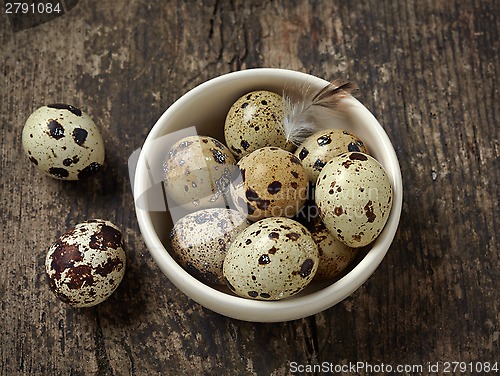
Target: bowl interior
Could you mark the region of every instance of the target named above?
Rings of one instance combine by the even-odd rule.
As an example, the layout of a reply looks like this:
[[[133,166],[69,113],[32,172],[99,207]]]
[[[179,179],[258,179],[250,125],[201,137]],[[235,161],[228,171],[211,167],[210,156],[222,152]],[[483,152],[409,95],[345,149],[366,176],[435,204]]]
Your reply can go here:
[[[394,189],[393,207],[388,221],[381,235],[370,245],[361,250],[351,266],[335,280],[323,283],[311,283],[304,291],[286,300],[274,302],[255,301],[234,296],[226,286],[211,286],[201,283],[182,269],[173,259],[170,254],[169,234],[172,227],[172,219],[165,201],[161,182],[163,174],[162,161],[170,145],[186,135],[195,134],[211,136],[225,143],[223,131],[226,114],[233,103],[242,95],[253,90],[268,90],[281,94],[298,95],[305,89],[319,90],[329,82],[303,73],[279,69],[254,69],[227,74],[206,82],[187,93],[165,111],[153,128],[142,149],[137,166],[134,185],[135,203],[139,224],[147,246],[158,265],[174,284],[193,299],[213,310],[231,317],[252,321],[284,321],[316,313],[342,300],[360,286],[373,272],[385,255],[394,236],[401,212],[402,186],[398,162],[393,148],[386,134],[376,119],[362,104],[353,98],[344,99],[349,106],[349,118],[341,126],[362,139],[369,151],[386,169]]]

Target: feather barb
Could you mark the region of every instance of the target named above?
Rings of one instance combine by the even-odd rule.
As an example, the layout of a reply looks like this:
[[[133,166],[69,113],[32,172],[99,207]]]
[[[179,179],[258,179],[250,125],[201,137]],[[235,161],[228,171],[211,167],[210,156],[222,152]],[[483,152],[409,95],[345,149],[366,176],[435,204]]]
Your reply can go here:
[[[352,82],[339,79],[333,81],[317,92],[311,92],[310,87],[300,91],[300,99],[292,100],[290,96],[285,93],[283,96],[284,110],[284,119],[283,126],[286,140],[298,146],[308,137],[319,130],[326,129],[325,122],[319,119],[324,116],[324,111],[328,110],[328,117],[341,117],[345,115],[341,100],[357,90],[357,85]]]

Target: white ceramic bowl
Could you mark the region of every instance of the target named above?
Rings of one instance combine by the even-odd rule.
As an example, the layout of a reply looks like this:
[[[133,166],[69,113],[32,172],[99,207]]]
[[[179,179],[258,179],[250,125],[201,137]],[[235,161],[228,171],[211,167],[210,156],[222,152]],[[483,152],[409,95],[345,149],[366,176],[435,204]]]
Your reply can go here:
[[[312,315],[333,306],[351,294],[367,280],[384,258],[396,233],[402,207],[402,182],[398,159],[387,135],[375,117],[356,99],[349,97],[351,121],[347,125],[347,129],[362,139],[370,152],[386,169],[394,190],[393,206],[387,223],[382,233],[368,248],[363,251],[352,267],[339,278],[330,283],[312,284],[296,296],[280,301],[258,301],[235,296],[228,288],[204,284],[187,273],[173,258],[170,253],[169,234],[172,224],[171,216],[165,206],[161,184],[161,159],[165,154],[165,148],[171,138],[167,135],[195,125],[198,134],[212,136],[224,143],[223,129],[225,117],[232,103],[242,95],[253,90],[268,90],[282,93],[285,88],[310,86],[319,90],[329,82],[304,73],[282,69],[260,68],[226,74],[205,82],[188,92],[168,108],[153,127],[144,144],[139,156],[134,181],[135,206],[139,225],[146,244],[156,263],[167,277],[186,295],[209,309],[226,316],[242,320],[260,322],[276,322],[297,319]]]

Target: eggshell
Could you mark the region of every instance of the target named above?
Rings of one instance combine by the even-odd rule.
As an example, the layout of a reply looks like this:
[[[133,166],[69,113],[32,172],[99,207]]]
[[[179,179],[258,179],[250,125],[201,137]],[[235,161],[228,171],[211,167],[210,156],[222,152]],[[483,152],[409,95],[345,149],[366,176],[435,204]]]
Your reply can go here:
[[[278,94],[269,91],[261,90],[250,92],[242,96],[233,104],[228,112],[225,123],[224,131],[226,143],[230,150],[238,159],[260,148],[270,146],[278,147],[292,152],[296,148],[291,142],[287,141],[284,131],[283,124],[284,109],[283,108],[283,98]]]
[[[308,173],[311,183],[315,183],[320,172],[327,162],[334,157],[346,152],[360,152],[367,153],[367,149],[363,142],[357,137],[348,131],[339,129],[330,129],[328,130],[322,130],[308,137],[295,151],[295,155],[300,159],[302,164]]]
[[[233,156],[226,146],[214,138],[196,135],[183,138],[174,144],[167,154],[163,165],[164,171],[165,190],[168,198],[178,205],[183,205],[191,212],[206,208],[226,206],[226,192],[228,195],[231,176],[236,162]]]
[[[318,267],[319,258],[317,246],[308,230],[304,226],[289,218],[274,217],[261,220],[251,225],[241,232],[232,243],[227,252],[223,267],[223,271],[228,287],[238,295],[248,298],[263,300],[277,300],[286,298],[298,293],[313,279]]]
[[[388,218],[392,205],[392,187],[387,174],[381,164],[372,157],[366,154],[357,152],[343,153],[329,161],[321,171],[316,184],[315,199],[323,222],[333,236],[350,247],[360,247],[370,244],[381,232]]]
[[[54,178],[64,180],[78,180],[87,178],[100,170],[104,162],[105,155],[104,144],[98,128],[89,116],[78,108],[64,104],[53,104],[39,108],[30,115],[25,124],[22,133],[22,141],[24,152],[32,163],[41,171]]]
[[[332,279],[346,269],[358,253],[358,249],[349,247],[334,237],[328,230],[319,217],[315,217],[308,223],[307,227],[318,247],[319,257],[319,265],[313,281],[322,281]]]
[[[174,226],[170,234],[172,248],[177,260],[189,273],[203,282],[225,284],[222,269],[226,251],[234,238],[250,224],[238,211],[222,208],[211,208],[192,213],[180,219]]]
[[[253,221],[268,217],[293,217],[303,206],[307,198],[307,192],[308,176],[297,157],[291,153],[282,149],[274,147],[265,147],[255,151],[241,159],[237,164],[240,173],[231,185],[230,192],[234,203],[239,211]]]
[[[75,307],[89,307],[100,303],[108,298],[116,289],[124,276],[126,264],[126,259],[121,232],[115,225],[108,221],[97,219],[78,224],[63,235],[51,245],[45,259],[45,268],[51,290],[64,302]]]

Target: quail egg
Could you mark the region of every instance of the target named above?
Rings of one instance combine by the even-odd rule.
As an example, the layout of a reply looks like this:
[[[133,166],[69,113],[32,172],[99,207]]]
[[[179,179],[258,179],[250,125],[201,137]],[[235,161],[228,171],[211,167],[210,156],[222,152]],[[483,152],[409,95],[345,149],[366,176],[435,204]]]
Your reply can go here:
[[[289,152],[276,147],[265,147],[254,151],[241,159],[237,164],[240,174],[233,180],[230,190],[233,201],[237,209],[249,219],[253,221],[268,217],[293,217],[303,206],[307,198],[307,188],[308,180],[307,173],[300,163],[299,159]]]
[[[28,117],[22,132],[22,142],[24,151],[30,160],[39,170],[56,179],[69,180],[78,180],[86,178],[101,169],[105,156],[103,140],[96,125],[88,115],[79,109],[70,105],[62,104],[51,104],[37,109]]]
[[[45,260],[45,268],[51,290],[64,302],[75,307],[88,307],[96,305],[107,299],[116,289],[124,276],[126,264],[126,257],[121,232],[113,223],[103,220],[95,219],[78,224],[58,238],[50,247]]]
[[[282,96],[272,92],[262,90],[247,93],[239,98],[231,107],[227,115],[225,123],[224,131],[226,143],[229,148],[236,157],[238,159],[260,148],[270,146],[278,147],[290,151],[294,150],[295,146],[286,138],[283,126],[283,119],[284,113]]]
[[[351,133],[345,130],[335,129],[330,129],[317,132],[306,139],[297,149],[294,154],[300,159],[302,164],[308,173],[310,182],[315,183],[320,172],[327,162],[334,157],[345,152],[360,152],[367,153],[367,148],[361,140]]]
[[[222,269],[227,249],[234,238],[249,225],[248,220],[235,210],[223,208],[212,208],[191,213],[177,221],[170,234],[172,246],[176,259],[189,273],[203,282],[225,284]]]
[[[213,138],[206,136],[200,136],[196,135],[183,138],[174,144],[167,154],[163,165],[164,169],[165,190],[168,198],[173,200],[176,204],[185,206],[191,212],[210,207],[226,207],[225,197],[228,192],[232,173],[236,163],[234,157],[224,144]]]
[[[360,247],[370,244],[381,232],[388,218],[392,205],[392,187],[386,172],[380,163],[372,157],[366,154],[357,152],[351,152],[342,154],[330,160],[321,171],[316,184],[315,198],[322,220],[332,235],[345,244],[351,247]]]
[[[317,246],[308,230],[302,225],[292,219],[280,217],[273,217],[264,219],[253,224],[242,231],[231,244],[227,252],[223,267],[223,273],[229,288],[239,296],[255,299],[266,300],[277,300],[286,298],[298,293],[312,280],[318,268],[319,256]]]
[[[315,217],[308,223],[307,227],[318,247],[319,257],[319,263],[318,268],[313,281],[319,281],[330,280],[342,272],[352,261],[355,257],[359,249],[349,247],[335,238],[328,230],[319,217]]]

